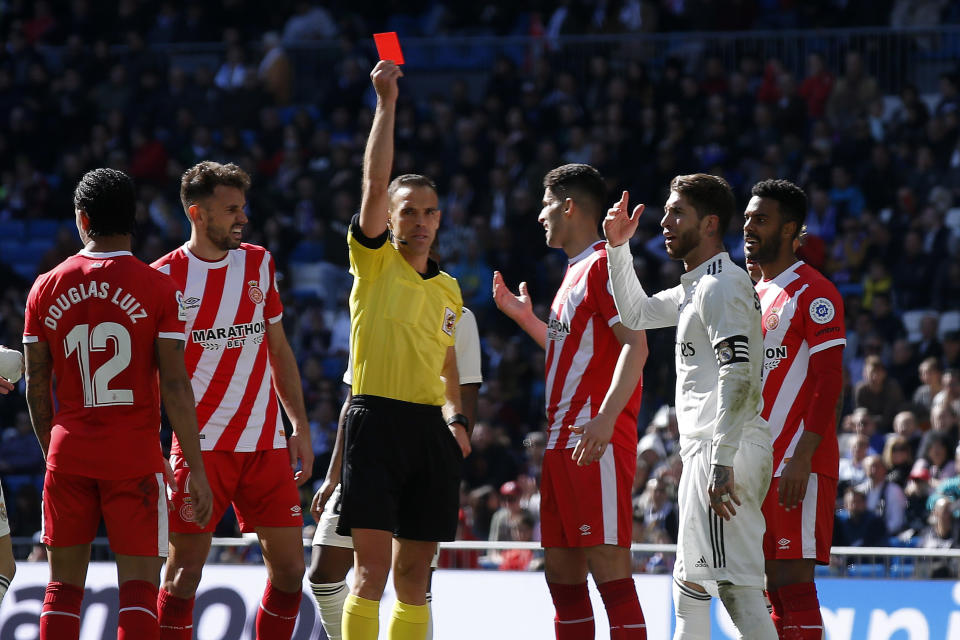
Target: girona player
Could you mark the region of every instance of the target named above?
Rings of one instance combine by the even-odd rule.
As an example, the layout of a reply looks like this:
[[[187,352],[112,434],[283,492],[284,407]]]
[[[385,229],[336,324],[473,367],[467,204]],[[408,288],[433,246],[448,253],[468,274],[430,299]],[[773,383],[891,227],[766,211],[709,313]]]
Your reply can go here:
[[[297,484],[309,479],[313,457],[298,368],[281,323],[282,307],[276,287],[273,257],[260,246],[241,243],[249,176],[236,165],[204,161],[185,171],[181,181],[181,201],[193,227],[189,242],[152,264],[183,287],[187,330],[186,367],[194,388],[201,443],[214,495],[213,517],[206,527],[192,521],[192,465],[186,464],[178,441],[174,439],[171,460],[177,478],[170,541],[171,550],[158,603],[163,640],[190,640],[194,597],[211,544],[213,528],[232,501],[242,532],[257,532],[269,578],[256,617],[256,637],[262,640],[289,640],[295,625],[301,597],[304,566],[301,532],[303,521]],[[286,438],[278,406],[278,395],[293,426],[292,434]],[[298,459],[302,469],[294,472]]]
[[[808,201],[802,189],[786,180],[765,180],[755,185],[744,215],[745,256],[758,265],[763,277],[755,285],[761,301],[765,356],[763,379],[764,418],[768,419],[774,444],[773,479],[762,508],[767,526],[764,538],[767,591],[773,607],[773,619],[781,638],[792,640],[819,640],[824,632],[814,580],[815,565],[829,563],[839,465],[835,410],[842,386],[842,357],[845,341],[843,306],[837,289],[825,277],[795,256],[796,241],[802,231]]]
[[[598,170],[585,164],[569,164],[553,169],[544,178],[543,208],[537,220],[543,225],[548,246],[563,249],[570,263],[551,307],[549,325],[535,316],[525,282],[520,284],[518,297],[508,290],[500,272],[494,273],[493,294],[496,305],[546,350],[546,415],[548,423],[548,447],[543,460],[541,522],[545,561],[545,575],[556,611],[555,630],[557,640],[588,640],[595,637],[594,619],[586,581],[588,571],[593,575],[608,615],[611,639],[622,640],[646,638],[645,622],[632,577],[630,553],[632,510],[630,491],[636,467],[637,417],[642,393],[641,374],[648,353],[645,332],[628,329],[621,321],[610,290],[606,251],[598,233],[607,188]]]
[[[160,393],[185,458],[193,469],[194,516],[202,524],[209,520],[211,499],[200,451],[192,393],[183,364],[184,327],[182,297],[173,281],[134,258],[130,252],[136,205],[133,183],[123,172],[99,168],[84,175],[75,191],[76,224],[85,248],[36,280],[27,298],[24,332],[28,402],[31,420],[47,461],[43,493],[43,541],[47,546],[51,574],[40,618],[40,639],[72,640],[79,637],[83,591],[91,544],[102,516],[119,571],[119,640],[154,640],[159,637],[156,603],[160,567],[167,552],[167,509],[162,454],[158,434]],[[50,387],[56,379],[56,411]]]

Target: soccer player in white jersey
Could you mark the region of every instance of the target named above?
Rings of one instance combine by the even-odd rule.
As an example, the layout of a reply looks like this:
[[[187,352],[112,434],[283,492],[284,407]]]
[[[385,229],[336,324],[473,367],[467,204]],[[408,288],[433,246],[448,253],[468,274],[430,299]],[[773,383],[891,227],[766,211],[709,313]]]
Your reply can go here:
[[[282,307],[277,290],[273,258],[265,248],[240,242],[247,219],[245,210],[249,176],[236,165],[204,161],[187,170],[181,178],[181,200],[192,227],[190,241],[152,264],[172,277],[183,290],[183,305],[187,315],[185,360],[194,390],[203,456],[214,493],[214,514],[206,528],[193,523],[189,472],[175,438],[170,459],[178,482],[172,496],[171,540],[163,587],[158,597],[162,640],[190,640],[194,598],[211,544],[213,529],[231,502],[243,532],[257,532],[269,578],[256,617],[256,635],[259,640],[282,640],[291,638],[299,610],[304,570],[301,506],[297,484],[305,482],[311,474],[313,458],[299,372],[281,323]],[[278,397],[292,423],[292,433],[287,438],[280,416]]]
[[[586,164],[569,164],[553,169],[544,178],[543,206],[538,218],[545,231],[547,246],[563,249],[568,258],[568,269],[551,306],[547,324],[535,316],[525,281],[519,285],[519,296],[509,291],[500,272],[494,272],[493,294],[496,305],[545,349],[547,445],[542,468],[540,516],[546,578],[556,612],[555,631],[557,640],[589,640],[595,637],[593,612],[586,581],[588,572],[593,576],[604,603],[613,640],[638,640],[646,638],[645,620],[632,577],[630,550],[632,527],[631,489],[636,468],[637,418],[642,393],[641,374],[648,352],[645,333],[628,329],[621,321],[611,294],[604,246],[598,231],[606,195],[605,181],[596,169]]]
[[[773,442],[773,479],[762,509],[768,526],[764,538],[767,590],[773,609],[773,620],[781,637],[790,640],[820,640],[824,631],[814,579],[816,563],[829,564],[839,466],[838,444],[836,434],[836,407],[842,388],[842,361],[845,338],[843,304],[835,285],[796,256],[794,247],[803,230],[808,198],[798,186],[786,180],[765,180],[755,185],[744,215],[745,255],[758,265],[762,276],[755,285],[761,301],[765,354],[763,377],[764,415],[770,425]]]
[[[312,592],[317,603],[322,624],[329,640],[341,640],[341,622],[343,606],[349,591],[345,581],[346,574],[353,565],[353,543],[351,537],[337,534],[336,529],[339,519],[340,484],[344,435],[344,422],[352,395],[349,391],[341,409],[335,442],[325,480],[314,496],[310,511],[318,523],[312,545],[311,565],[308,574]],[[459,373],[462,410],[471,425],[475,423],[476,410],[479,388],[482,383],[481,360],[481,348],[475,315],[464,306],[455,328],[455,345],[457,368]],[[343,381],[349,388],[352,384],[352,362],[343,375]],[[425,640],[433,639],[432,610]],[[428,609],[433,601],[429,584],[426,598]],[[433,560],[435,567],[439,554],[439,549]]]
[[[603,226],[607,241],[608,262],[616,305],[623,324],[634,329],[676,326],[676,404],[683,472],[679,486],[680,528],[674,578],[674,598],[677,621],[674,639],[710,638],[710,595],[719,596],[742,637],[752,640],[776,639],[776,631],[765,606],[763,542],[764,524],[761,507],[772,473],[771,439],[768,424],[760,417],[763,352],[759,302],[748,275],[732,262],[721,241],[734,211],[734,197],[728,184],[721,178],[703,173],[674,178],[661,222],[667,255],[685,263],[680,285],[648,297],[636,276],[628,243],[637,228],[643,204],[628,215],[628,192],[609,210]]]

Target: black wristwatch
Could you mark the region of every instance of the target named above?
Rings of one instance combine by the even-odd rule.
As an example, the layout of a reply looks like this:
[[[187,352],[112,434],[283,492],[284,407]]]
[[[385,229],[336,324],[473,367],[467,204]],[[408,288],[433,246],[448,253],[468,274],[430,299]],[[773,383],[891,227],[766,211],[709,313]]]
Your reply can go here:
[[[460,413],[456,413],[448,419],[447,418],[446,424],[451,427],[453,424],[458,423],[463,426],[465,430],[469,433],[470,423],[469,425],[469,420],[465,415]]]

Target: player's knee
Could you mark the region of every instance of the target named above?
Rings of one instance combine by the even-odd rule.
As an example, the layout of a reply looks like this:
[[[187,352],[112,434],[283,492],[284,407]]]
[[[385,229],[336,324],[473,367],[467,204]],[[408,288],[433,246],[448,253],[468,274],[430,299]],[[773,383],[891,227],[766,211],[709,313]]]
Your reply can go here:
[[[185,598],[192,597],[196,592],[202,578],[202,574],[203,564],[196,565],[192,564],[178,567],[168,567],[164,584],[164,588],[175,596]]]
[[[272,563],[270,568],[271,582],[281,590],[290,591],[296,590],[301,583],[305,572],[305,566],[302,557],[298,561],[294,558],[289,559],[278,563]]]

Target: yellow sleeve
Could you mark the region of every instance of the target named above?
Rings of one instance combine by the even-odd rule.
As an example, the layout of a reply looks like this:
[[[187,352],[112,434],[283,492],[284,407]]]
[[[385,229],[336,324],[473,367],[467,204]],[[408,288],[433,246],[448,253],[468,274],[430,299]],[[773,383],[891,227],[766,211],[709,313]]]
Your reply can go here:
[[[358,278],[366,278],[375,279],[381,272],[388,252],[394,248],[387,242],[388,236],[388,230],[376,238],[366,238],[359,226],[359,213],[352,218],[348,231],[347,237],[349,253],[350,273]]]

